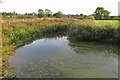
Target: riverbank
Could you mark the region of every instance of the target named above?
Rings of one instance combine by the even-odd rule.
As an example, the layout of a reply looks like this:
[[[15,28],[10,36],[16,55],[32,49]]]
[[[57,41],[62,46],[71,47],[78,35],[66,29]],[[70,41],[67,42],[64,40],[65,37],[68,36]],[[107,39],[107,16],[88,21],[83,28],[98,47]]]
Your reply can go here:
[[[2,34],[3,46],[3,50],[5,45],[5,49],[8,49],[6,48],[9,44],[9,47],[13,48],[18,47],[22,45],[26,44],[36,39],[41,37],[42,35],[50,33],[56,34],[57,33],[62,32],[66,33],[69,37],[70,39],[80,41],[90,41],[95,42],[99,41],[100,42],[117,43],[118,35],[118,25],[116,21],[113,21],[113,23],[114,25],[111,24],[109,25],[107,20],[106,19],[106,25],[104,20],[103,25],[101,21],[89,20],[82,20],[66,18],[40,18],[35,19],[27,19],[13,20],[9,20],[3,21],[2,30],[3,30]],[[11,50],[7,52],[14,51],[14,49],[9,49]],[[104,40],[102,39],[105,38]]]
[[[50,34],[51,33],[53,33],[53,31],[60,32],[61,30],[62,34],[65,28],[64,26],[65,26],[72,23],[73,22],[74,22],[73,20],[69,19],[65,19],[59,18],[61,19],[54,18],[48,19],[50,18],[46,18],[44,19],[39,19],[35,20],[37,19],[31,21],[30,19],[20,20],[15,20],[5,21],[1,21],[2,25],[2,36],[1,34],[2,40],[2,51],[0,55],[1,62],[0,66],[1,64],[1,69],[4,70],[4,66],[7,64],[5,63],[7,59],[11,56],[12,56],[16,55],[15,50],[18,47],[29,43],[37,39],[40,39],[43,35],[44,34],[47,32]],[[7,72],[5,69],[5,73]],[[4,74],[4,71],[3,72]]]
[[[83,20],[67,18],[42,18],[38,19],[26,19],[14,20],[10,20],[2,21],[2,54],[0,56],[2,56],[2,60],[4,61],[5,60],[10,56],[16,55],[15,54],[14,50],[18,47],[29,43],[37,39],[43,38],[42,37],[43,35],[48,34],[52,34],[63,33],[67,35],[68,35],[69,39],[75,41],[84,41],[97,42],[112,43],[117,44],[118,36],[118,30],[117,26],[119,24],[112,22],[117,25],[115,26],[113,25],[102,25],[102,23],[98,24],[95,20]]]

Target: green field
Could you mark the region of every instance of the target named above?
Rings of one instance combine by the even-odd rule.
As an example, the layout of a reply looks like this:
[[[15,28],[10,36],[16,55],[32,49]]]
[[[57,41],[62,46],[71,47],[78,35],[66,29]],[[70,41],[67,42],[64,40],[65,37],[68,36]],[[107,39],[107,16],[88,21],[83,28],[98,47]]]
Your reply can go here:
[[[114,27],[118,27],[119,21],[117,20],[95,20],[95,21],[99,26],[99,24],[102,25],[109,25]]]

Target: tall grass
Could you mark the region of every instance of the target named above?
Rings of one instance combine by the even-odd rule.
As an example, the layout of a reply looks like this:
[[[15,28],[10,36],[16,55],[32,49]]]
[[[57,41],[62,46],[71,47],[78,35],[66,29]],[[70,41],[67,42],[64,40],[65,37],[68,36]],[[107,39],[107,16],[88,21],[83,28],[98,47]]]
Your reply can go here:
[[[70,40],[78,41],[82,41],[95,42],[110,43],[118,44],[118,29],[110,26],[107,26],[107,25],[103,27],[97,26],[92,26],[92,27],[88,25],[73,25],[75,26],[71,26],[68,31],[68,36]]]

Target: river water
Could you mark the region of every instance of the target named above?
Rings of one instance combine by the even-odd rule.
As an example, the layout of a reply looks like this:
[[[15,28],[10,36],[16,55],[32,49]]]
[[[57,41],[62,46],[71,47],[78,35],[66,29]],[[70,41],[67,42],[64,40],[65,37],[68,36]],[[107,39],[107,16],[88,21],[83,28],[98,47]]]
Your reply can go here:
[[[68,40],[66,36],[62,36],[64,37],[49,38],[45,38],[36,40],[29,44],[18,48],[16,51],[17,55],[8,59],[9,64],[13,67],[13,71],[14,75],[18,78],[72,78],[70,77],[75,78],[117,78],[118,76],[118,62],[117,47],[115,46],[102,44],[98,44],[86,42],[73,43]]]

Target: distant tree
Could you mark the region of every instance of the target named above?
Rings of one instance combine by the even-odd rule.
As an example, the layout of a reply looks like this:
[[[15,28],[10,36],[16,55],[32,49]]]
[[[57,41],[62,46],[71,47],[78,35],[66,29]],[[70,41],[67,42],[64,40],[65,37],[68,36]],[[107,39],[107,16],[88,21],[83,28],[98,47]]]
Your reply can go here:
[[[38,17],[40,18],[45,16],[44,10],[40,9],[38,11]]]
[[[80,16],[85,16],[82,14],[80,14]]]
[[[60,11],[59,11],[56,13],[52,15],[57,18],[61,18],[63,15],[64,14]]]
[[[33,12],[32,14],[35,16],[37,16],[37,13]]]
[[[110,16],[110,12],[106,10],[104,10],[104,18],[108,18]]]
[[[46,17],[51,17],[52,15],[52,11],[48,9],[45,9],[45,13]]]
[[[98,19],[102,19],[104,15],[104,8],[102,7],[98,7],[94,13],[95,18]]]
[[[25,13],[25,15],[28,15],[28,13]]]
[[[77,13],[76,16],[79,16]]]
[[[110,15],[110,12],[106,10],[105,11],[103,7],[97,7],[96,12],[95,10],[94,15],[95,19],[104,19]]]

